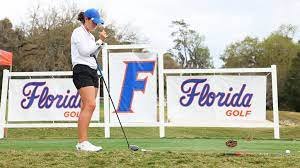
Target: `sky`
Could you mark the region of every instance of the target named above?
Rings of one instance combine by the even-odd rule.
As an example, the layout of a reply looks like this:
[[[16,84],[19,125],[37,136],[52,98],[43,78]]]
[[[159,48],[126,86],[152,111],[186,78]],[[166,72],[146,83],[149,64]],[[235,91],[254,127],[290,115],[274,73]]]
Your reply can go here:
[[[172,21],[183,19],[195,30],[205,37],[204,44],[209,48],[215,67],[220,67],[223,63],[219,58],[229,44],[243,39],[247,36],[256,37],[262,39],[268,36],[272,32],[278,29],[281,24],[291,24],[298,27],[298,31],[295,36],[295,40],[300,40],[300,0],[74,0],[69,2],[75,2],[83,11],[89,8],[97,8],[102,10],[106,16],[106,23],[113,23],[120,26],[128,25],[139,34],[148,40],[151,46],[159,53],[163,53],[173,47],[172,39],[170,35],[173,30],[170,26]],[[49,6],[58,6],[66,2],[66,0],[0,0],[0,19],[7,17],[16,25],[26,21],[30,13],[30,9],[38,4],[43,8],[47,9]]]

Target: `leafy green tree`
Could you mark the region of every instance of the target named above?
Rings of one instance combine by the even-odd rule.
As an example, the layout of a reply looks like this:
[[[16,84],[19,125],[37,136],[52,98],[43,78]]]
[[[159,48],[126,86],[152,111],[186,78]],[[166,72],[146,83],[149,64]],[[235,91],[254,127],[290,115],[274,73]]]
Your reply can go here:
[[[225,49],[224,54],[220,57],[224,62],[224,67],[269,67],[273,64],[277,66],[278,86],[279,104],[281,109],[290,109],[291,105],[290,100],[299,98],[292,96],[294,94],[287,94],[285,87],[289,87],[293,88],[291,84],[287,85],[287,80],[291,80],[289,82],[295,84],[295,82],[291,82],[294,77],[289,77],[289,74],[298,73],[296,68],[292,68],[292,64],[297,60],[296,57],[298,52],[300,52],[299,44],[297,44],[293,41],[293,37],[296,31],[296,27],[291,25],[283,25],[277,30],[272,33],[262,41],[260,41],[256,38],[246,37],[243,41],[237,42],[231,44]],[[268,86],[267,95],[268,102],[271,97],[271,87]]]
[[[188,24],[183,20],[179,20],[177,21],[172,21],[172,27],[175,28],[175,31],[171,33],[172,38],[173,36],[174,47],[170,50],[172,54],[176,60],[181,66],[183,68],[209,68],[213,67],[213,65],[212,60],[210,56],[209,49],[203,44],[204,40],[204,36],[202,36],[197,32],[194,30],[190,29]]]
[[[294,110],[298,112],[300,112],[300,70],[300,52],[299,52],[296,57],[292,60],[292,64],[288,74],[287,81],[285,85],[285,90],[284,90],[282,98],[284,103],[288,103],[286,104],[289,108],[290,106],[290,110]]]
[[[293,42],[291,38],[277,34],[273,33],[262,42],[263,49],[264,49],[263,53],[263,57],[259,60],[259,64],[262,66],[267,67],[271,66],[273,64],[277,66],[278,85],[279,93],[279,97],[281,100],[282,93],[287,77],[290,67],[291,69],[292,60],[296,57],[298,50],[297,45]]]
[[[272,65],[272,64],[277,65],[278,83],[279,92],[280,94],[283,90],[284,85],[287,78],[287,76],[292,64],[292,60],[296,57],[299,50],[298,45],[294,42],[293,41],[293,37],[296,31],[296,27],[291,25],[281,25],[278,30],[274,31],[271,35],[264,39],[262,43],[263,51],[263,57],[260,58],[259,63],[261,66],[268,67]]]
[[[227,68],[234,67],[242,68],[245,67],[256,67],[260,66],[258,60],[262,57],[263,53],[263,49],[261,43],[258,38],[254,38],[247,36],[244,40],[233,43],[226,47],[225,51],[224,52],[220,58],[222,59],[224,63],[224,67],[229,67]]]
[[[187,63],[187,67],[192,68],[213,68],[213,64],[212,61],[208,47],[203,46],[202,43],[202,38],[198,35],[200,34],[194,34],[194,36],[192,36],[190,47],[188,47],[188,51],[190,58],[190,59]]]

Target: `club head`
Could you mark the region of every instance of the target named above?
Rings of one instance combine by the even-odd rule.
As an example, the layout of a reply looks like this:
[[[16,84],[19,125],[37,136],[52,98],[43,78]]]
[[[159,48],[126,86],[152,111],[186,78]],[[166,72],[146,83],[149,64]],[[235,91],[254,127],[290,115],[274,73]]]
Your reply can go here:
[[[139,147],[135,145],[129,145],[129,149],[132,151],[138,151],[139,149]]]

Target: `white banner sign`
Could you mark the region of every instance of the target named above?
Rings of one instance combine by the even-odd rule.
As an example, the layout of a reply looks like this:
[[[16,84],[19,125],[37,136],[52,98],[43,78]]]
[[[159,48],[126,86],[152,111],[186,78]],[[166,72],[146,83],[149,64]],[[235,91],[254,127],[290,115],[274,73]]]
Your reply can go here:
[[[80,111],[80,97],[78,92],[73,83],[71,78],[50,78],[46,79],[11,79],[9,87],[8,121],[77,121]],[[92,119],[94,121],[99,121],[99,101],[96,101],[96,108],[93,114]]]
[[[248,121],[266,121],[266,76],[221,76],[167,76],[167,100],[168,118],[170,122],[187,122],[191,123],[225,121],[235,122]]]
[[[150,53],[128,53],[109,53],[109,67],[110,91],[118,113],[120,118],[122,122],[155,122],[157,118],[157,92],[156,61],[157,59],[156,54]],[[110,116],[111,122],[118,122],[112,106],[110,106]]]

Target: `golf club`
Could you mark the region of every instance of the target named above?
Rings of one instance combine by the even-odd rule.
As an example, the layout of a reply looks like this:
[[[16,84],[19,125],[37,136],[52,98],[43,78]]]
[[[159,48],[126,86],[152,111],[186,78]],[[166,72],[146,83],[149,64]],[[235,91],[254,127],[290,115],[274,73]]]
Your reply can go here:
[[[100,74],[100,78],[102,78],[104,84],[107,92],[109,96],[109,98],[111,102],[113,107],[119,123],[124,136],[125,137],[128,148],[129,149],[132,151],[138,151],[139,149],[139,147],[135,145],[130,145],[124,130],[116,109],[108,88],[108,85],[107,85],[105,80],[104,79],[101,68],[97,60],[95,55],[92,54],[91,56],[94,57],[95,60],[97,65],[97,68]]]

